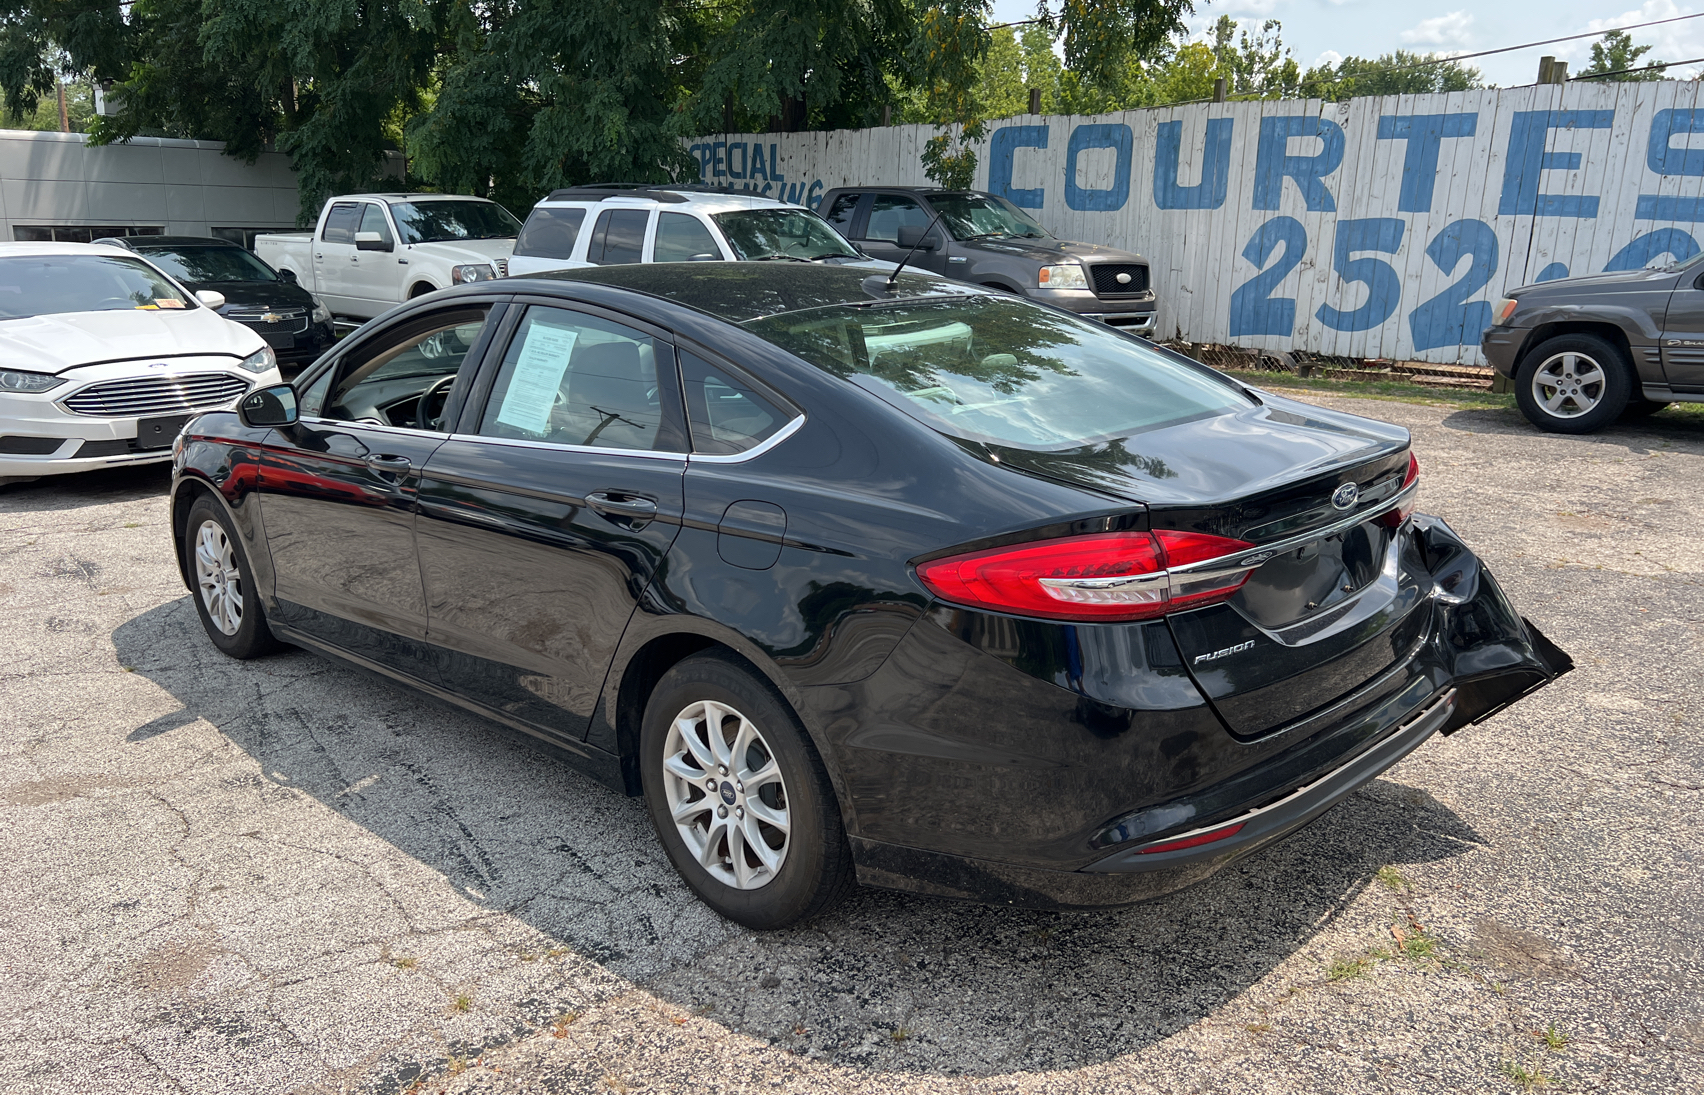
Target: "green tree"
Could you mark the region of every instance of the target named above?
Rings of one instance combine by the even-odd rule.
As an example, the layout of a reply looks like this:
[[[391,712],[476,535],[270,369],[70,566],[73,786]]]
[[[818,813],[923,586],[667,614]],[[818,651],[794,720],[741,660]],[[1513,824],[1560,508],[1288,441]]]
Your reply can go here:
[[[1266,99],[1294,97],[1300,86],[1301,72],[1289,49],[1282,44],[1280,20],[1268,19],[1254,32],[1240,28],[1230,16],[1221,15],[1211,29],[1211,46],[1217,64],[1213,76],[1226,78],[1228,97],[1238,99]]]
[[[1484,86],[1479,70],[1434,53],[1420,54],[1400,50],[1374,59],[1346,57],[1335,65],[1327,64],[1310,68],[1300,81],[1300,94],[1307,97],[1339,101],[1359,96],[1378,96],[1400,94],[1421,94],[1468,90]]]
[[[1637,82],[1661,80],[1667,67],[1660,61],[1641,61],[1653,46],[1633,46],[1630,34],[1623,30],[1614,30],[1605,34],[1600,42],[1591,44],[1590,63],[1580,71],[1579,76],[1615,73],[1601,78],[1617,82]],[[1644,71],[1629,72],[1624,70],[1644,67]]]

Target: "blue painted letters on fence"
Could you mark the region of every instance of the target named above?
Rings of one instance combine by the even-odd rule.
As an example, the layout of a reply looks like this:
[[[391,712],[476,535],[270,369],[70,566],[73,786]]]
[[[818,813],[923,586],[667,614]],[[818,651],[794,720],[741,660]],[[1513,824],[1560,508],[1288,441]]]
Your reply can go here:
[[[1344,155],[1344,132],[1335,122],[1313,116],[1262,117],[1258,144],[1252,209],[1279,209],[1285,175],[1294,180],[1309,211],[1334,212],[1337,207],[1322,178],[1338,170]],[[1322,151],[1310,156],[1297,156],[1288,154],[1287,143],[1291,137],[1315,137],[1322,141]]]
[[[1223,206],[1227,196],[1230,158],[1234,121],[1226,117],[1207,120],[1201,180],[1197,185],[1184,187],[1178,184],[1181,157],[1182,121],[1160,123],[1156,142],[1153,190],[1156,207],[1162,209],[1217,209]]]
[[[1467,300],[1488,285],[1498,266],[1499,246],[1495,232],[1484,221],[1464,219],[1448,224],[1432,239],[1425,253],[1437,268],[1447,275],[1453,274],[1463,258],[1472,260],[1462,277],[1410,313],[1409,322],[1415,350],[1423,350],[1440,347],[1476,344],[1481,334],[1492,322],[1492,308],[1490,302]]]
[[[1020,147],[1047,148],[1049,127],[1042,125],[1001,127],[993,133],[990,146],[989,191],[1023,208],[1039,209],[1043,207],[1044,188],[1035,188],[1016,190],[1012,188],[1014,152]]]
[[[1555,129],[1609,129],[1613,126],[1614,110],[1552,110],[1514,113],[1505,163],[1504,181],[1498,211],[1500,215],[1524,215],[1570,217],[1588,219],[1597,217],[1599,197],[1589,195],[1561,195],[1540,193],[1541,173],[1547,170],[1578,170],[1583,156],[1578,152],[1545,152],[1549,131]]]
[[[1092,124],[1079,126],[1073,130],[1068,141],[1065,169],[1065,197],[1067,206],[1073,210],[1094,211],[1115,211],[1124,207],[1128,201],[1133,152],[1133,135],[1129,126],[1122,124]],[[1112,188],[1103,190],[1078,187],[1077,166],[1080,152],[1095,148],[1110,148],[1116,150],[1116,163]]]
[[[1400,116],[1380,116],[1377,139],[1401,139],[1407,141],[1397,210],[1405,212],[1427,212],[1431,210],[1440,149],[1441,139],[1475,136],[1477,123],[1477,113]]]
[[[1302,260],[1307,246],[1307,232],[1300,222],[1288,216],[1278,216],[1260,225],[1241,253],[1259,272],[1231,294],[1229,323],[1231,335],[1293,335],[1297,302],[1293,298],[1274,298],[1270,295]],[[1281,244],[1284,253],[1270,268],[1262,269]]]
[[[1704,177],[1704,149],[1672,147],[1673,137],[1704,132],[1704,109],[1665,109],[1655,113],[1648,139],[1647,164],[1652,172],[1662,175]],[[1704,221],[1704,200],[1694,197],[1642,194],[1636,200],[1635,219],[1666,221]]]
[[[1689,233],[1675,228],[1661,228],[1635,238],[1613,256],[1605,268],[1605,272],[1638,270],[1644,267],[1653,259],[1665,254],[1671,255],[1677,261],[1683,261],[1698,253],[1699,245]]]
[[[1343,310],[1324,303],[1316,312],[1316,317],[1327,326],[1340,331],[1361,331],[1380,326],[1395,310],[1400,301],[1401,279],[1387,262],[1373,257],[1351,258],[1352,254],[1363,252],[1396,253],[1400,247],[1405,228],[1404,222],[1393,217],[1338,220],[1334,242],[1333,267],[1345,284],[1364,284],[1367,288],[1367,299],[1355,309]]]

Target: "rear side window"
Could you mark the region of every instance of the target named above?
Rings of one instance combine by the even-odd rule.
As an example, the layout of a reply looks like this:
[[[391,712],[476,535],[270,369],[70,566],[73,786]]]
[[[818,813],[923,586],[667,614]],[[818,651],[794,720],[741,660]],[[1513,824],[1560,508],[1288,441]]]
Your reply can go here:
[[[857,193],[846,193],[838,196],[824,214],[824,218],[844,236],[850,238],[852,234],[852,224],[856,208],[861,195]]]
[[[653,258],[655,262],[674,262],[722,260],[721,251],[707,227],[697,218],[688,214],[665,213],[659,215]]]
[[[718,368],[689,351],[681,350],[680,357],[694,452],[710,455],[729,455],[745,451],[770,437],[792,417],[729,372]]]
[[[353,243],[362,203],[350,202],[340,202],[333,205],[331,210],[327,215],[322,231],[322,240],[326,242]]]
[[[594,264],[619,264],[638,263],[642,261],[642,248],[649,215],[649,210],[604,210],[597,219],[588,248],[587,261]]]
[[[539,206],[534,208],[519,235],[514,251],[517,256],[567,260],[571,258],[585,215],[585,209],[577,208]]]
[[[537,307],[530,309],[507,350],[478,431],[483,436],[607,448],[646,450],[657,448],[664,414],[658,377],[659,346],[653,338],[623,325],[564,309]]]

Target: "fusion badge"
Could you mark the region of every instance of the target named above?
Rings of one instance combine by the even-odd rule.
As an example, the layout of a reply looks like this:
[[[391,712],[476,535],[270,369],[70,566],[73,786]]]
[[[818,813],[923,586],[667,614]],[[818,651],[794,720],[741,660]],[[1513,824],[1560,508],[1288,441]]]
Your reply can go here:
[[[1212,661],[1250,649],[1255,645],[1254,640],[1249,640],[1242,643],[1205,654],[1199,655],[1193,660],[1193,664]]]

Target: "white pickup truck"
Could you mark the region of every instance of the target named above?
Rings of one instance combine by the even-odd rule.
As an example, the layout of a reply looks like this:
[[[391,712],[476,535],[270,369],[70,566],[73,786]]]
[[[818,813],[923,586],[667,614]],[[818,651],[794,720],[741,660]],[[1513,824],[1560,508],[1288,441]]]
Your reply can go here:
[[[521,223],[496,202],[474,197],[432,194],[361,194],[333,197],[326,202],[313,233],[260,234],[255,239],[256,253],[285,276],[315,294],[339,320],[363,322],[414,296],[458,284],[504,276]]]

